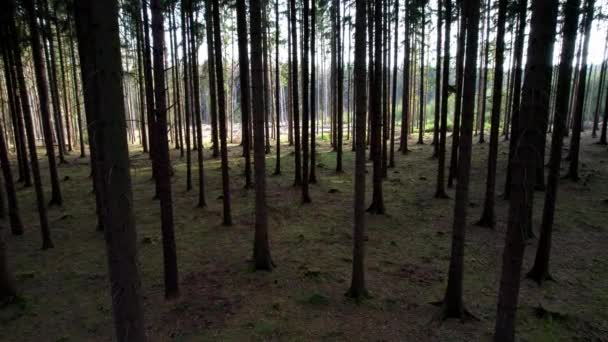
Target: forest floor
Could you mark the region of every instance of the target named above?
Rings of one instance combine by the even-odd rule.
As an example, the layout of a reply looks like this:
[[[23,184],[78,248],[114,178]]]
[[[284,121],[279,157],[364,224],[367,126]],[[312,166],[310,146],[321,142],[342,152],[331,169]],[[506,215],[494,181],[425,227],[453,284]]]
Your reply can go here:
[[[273,176],[274,153],[267,158],[269,220],[272,257],[277,266],[273,272],[253,272],[250,261],[253,247],[254,190],[243,190],[241,147],[231,146],[231,180],[234,226],[221,226],[222,201],[219,160],[204,159],[207,208],[197,209],[197,169],[192,170],[194,190],[186,193],[185,160],[172,150],[176,173],[172,180],[181,296],[176,301],[163,300],[162,254],[158,202],[152,199],[154,191],[148,157],[135,149],[132,153],[132,169],[141,279],[146,325],[150,340],[213,341],[275,340],[288,341],[326,340],[331,341],[471,341],[492,339],[508,203],[498,198],[496,230],[474,226],[483,206],[488,144],[474,144],[465,258],[464,304],[480,321],[437,321],[439,309],[428,303],[441,300],[446,286],[455,190],[449,190],[450,199],[434,199],[437,162],[430,158],[433,146],[410,144],[411,154],[396,156],[396,167],[389,170],[384,186],[386,216],[366,216],[366,281],[372,298],[359,304],[343,296],[350,284],[354,155],[345,141],[344,174],[335,174],[335,155],[323,141],[318,149],[318,183],[311,186],[312,204],[300,205],[300,188],[293,188],[293,151],[282,145],[282,176]],[[97,231],[88,159],[78,159],[76,151],[60,169],[65,205],[48,210],[55,248],[42,252],[33,189],[19,189],[19,200],[26,227],[23,237],[7,236],[8,260],[16,276],[21,298],[0,308],[0,341],[106,341],[114,339],[104,234]],[[584,135],[580,182],[562,180],[560,184],[551,265],[554,281],[540,286],[523,278],[517,320],[517,334],[522,341],[588,340],[608,341],[608,150]],[[497,195],[503,194],[507,144],[500,139]],[[532,239],[527,246],[523,272],[530,270],[538,240]],[[538,233],[544,193],[536,192],[534,230]],[[366,204],[371,199],[371,163],[368,168]]]

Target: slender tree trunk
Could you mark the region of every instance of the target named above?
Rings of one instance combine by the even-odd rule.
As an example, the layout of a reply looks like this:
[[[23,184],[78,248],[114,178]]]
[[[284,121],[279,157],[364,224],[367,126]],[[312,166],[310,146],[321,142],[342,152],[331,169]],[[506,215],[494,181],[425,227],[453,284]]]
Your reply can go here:
[[[339,173],[343,172],[342,162],[343,150],[343,115],[344,117],[343,108],[343,80],[344,76],[343,69],[342,37],[340,29],[340,3],[338,0],[334,0],[334,5],[336,13],[336,25],[335,29],[336,35],[336,109],[337,107],[336,116],[336,128],[337,126],[336,137],[336,172]]]
[[[309,172],[309,102],[310,98],[309,93],[310,88],[309,79],[309,44],[310,40],[309,19],[309,0],[304,0],[302,13],[303,19],[303,51],[301,68],[302,84],[302,149],[303,153],[302,174],[302,203],[310,203],[309,186],[308,180]]]
[[[403,85],[402,98],[402,111],[401,126],[400,147],[399,149],[403,155],[408,154],[408,138],[410,129],[409,125],[410,109],[410,35],[409,8],[409,6],[405,3],[405,16],[406,22],[405,26],[404,57]]]
[[[375,27],[373,70],[374,75],[371,84],[370,98],[372,111],[370,112],[371,118],[371,154],[373,162],[373,187],[372,202],[367,211],[371,213],[380,215],[385,213],[382,184],[383,178],[383,174],[381,162],[382,132],[382,86],[383,82],[382,75],[382,21],[383,9],[381,0],[374,0],[374,29]]]
[[[474,117],[473,113],[475,98],[475,85],[477,66],[478,31],[480,0],[464,0],[463,19],[466,24],[466,61],[464,70],[462,112],[462,123],[460,135],[458,170],[453,227],[450,262],[448,276],[448,282],[443,305],[443,316],[462,318],[465,312],[463,301],[463,289],[464,255],[467,210],[469,205],[469,181],[471,161],[472,133]]]
[[[33,16],[30,23],[32,46],[32,52],[34,63],[34,69],[39,100],[42,124],[46,143],[46,150],[49,166],[52,190],[49,204],[54,205],[62,205],[62,196],[59,184],[59,179],[54,149],[52,143],[52,132],[49,107],[48,90],[48,85],[45,72],[45,67],[36,19],[34,8],[33,0],[28,0],[31,4],[31,12],[27,11]],[[30,8],[28,4],[25,8]]]
[[[540,284],[546,280],[552,279],[549,272],[549,260],[551,248],[551,241],[560,174],[560,169],[564,130],[566,129],[566,118],[568,110],[568,96],[570,92],[572,72],[572,65],[576,41],[578,22],[578,9],[580,5],[580,0],[568,0],[564,6],[564,13],[563,36],[560,59],[555,108],[554,128],[552,134],[549,168],[540,234],[534,265],[527,276]]]
[[[605,77],[606,69],[606,62],[604,61],[601,65],[599,82],[598,85],[598,89],[596,103],[596,107],[594,113],[593,125],[592,132],[592,138],[597,138],[597,132],[599,125],[599,114],[601,105],[601,101],[603,93],[603,89]]]
[[[453,123],[452,144],[450,164],[448,176],[448,188],[452,188],[454,179],[457,177],[458,165],[458,152],[460,145],[460,130],[461,124],[463,83],[464,77],[464,60],[466,36],[468,34],[463,12],[463,5],[462,2],[459,6],[460,18],[457,47],[456,64],[456,91],[454,116]]]
[[[438,198],[448,198],[448,197],[445,191],[445,159],[447,132],[448,99],[450,57],[450,48],[452,9],[452,5],[451,0],[444,0],[445,8],[444,19],[445,17],[445,31],[444,48],[443,67],[442,71],[443,75],[441,99],[441,120],[439,140],[437,144],[438,146],[438,162],[437,183],[435,197]],[[441,1],[438,1],[438,7],[441,8]],[[437,20],[441,23],[441,17]],[[440,70],[439,66],[436,70]]]
[[[587,90],[587,65],[589,45],[591,37],[590,36],[594,10],[594,0],[586,0],[585,4],[584,41],[579,82],[577,90],[577,100],[576,107],[573,119],[573,125],[572,136],[570,144],[570,159],[569,170],[567,177],[574,181],[579,180],[578,169],[580,150],[580,138],[583,124],[584,104],[584,100]]]
[[[353,259],[351,285],[347,293],[349,297],[360,299],[368,296],[365,284],[365,271],[364,267],[365,249],[364,245],[365,237],[365,170],[366,156],[365,150],[366,146],[365,141],[367,99],[366,82],[365,56],[366,44],[366,15],[367,5],[365,0],[356,0],[355,46],[354,75],[355,94],[359,95],[355,97],[356,101],[355,106],[356,130],[355,145],[356,143],[354,196],[354,216],[353,239]]]
[[[263,78],[264,76],[262,42],[262,24],[260,0],[250,0],[251,64],[252,88],[252,110],[254,134],[254,153],[256,197],[255,206],[255,217],[254,260],[256,270],[272,270],[273,266],[268,238],[268,216],[266,200],[265,144],[264,129],[265,112],[267,108],[264,101],[264,93]]]
[[[196,122],[196,139],[198,147],[197,151],[198,173],[199,189],[198,208],[206,207],[205,194],[204,169],[203,160],[203,153],[202,130],[200,90],[198,66],[198,44],[195,39],[196,35],[194,29],[195,25],[194,18],[194,9],[191,2],[188,2],[188,17],[190,28],[190,47],[192,75],[192,84],[194,90],[192,94],[194,106],[193,111]]]
[[[311,36],[310,45],[311,53],[310,51],[311,59],[310,63],[311,65],[311,74],[310,81],[311,85],[310,104],[310,121],[311,125],[310,140],[310,170],[309,183],[313,184],[317,182],[316,175],[316,134],[315,130],[317,123],[317,91],[316,93],[317,86],[316,63],[316,16],[316,1],[312,0],[311,5]],[[277,39],[277,47],[278,45],[278,37]],[[277,77],[277,85],[278,83],[278,75]],[[278,56],[277,58],[277,65],[278,63]],[[278,31],[278,25],[277,27],[277,33]]]
[[[164,7],[159,0],[151,0],[151,6],[153,47],[155,110],[155,125],[156,131],[155,154],[152,162],[156,164],[157,174],[156,179],[161,211],[161,226],[163,246],[165,293],[165,299],[171,299],[179,296],[177,259],[174,233],[173,210],[170,175],[170,163],[167,130],[167,108],[165,88],[164,53],[164,20],[163,15]]]
[[[236,4],[237,24],[237,35],[238,43],[239,65],[240,94],[241,106],[242,126],[241,130],[243,149],[243,153],[245,161],[245,188],[249,188],[252,186],[251,175],[251,151],[250,146],[251,138],[249,134],[250,111],[250,101],[249,58],[247,43],[248,45],[247,26],[247,16],[245,0],[237,0]],[[279,156],[277,153],[277,161]],[[277,71],[277,78],[279,76]]]
[[[398,34],[399,24],[399,0],[395,0],[394,17],[395,22],[394,35],[394,45],[393,49],[394,57],[393,56],[394,63],[393,68],[392,91],[392,97],[391,99],[392,103],[390,129],[390,147],[388,167],[392,169],[395,165],[395,141],[396,119],[396,111],[397,89],[397,75],[398,63],[397,59],[399,46]]]
[[[419,129],[418,140],[417,144],[424,144],[425,119],[424,115],[425,105],[425,93],[424,89],[425,83],[425,63],[424,59],[425,55],[425,37],[426,39],[425,30],[426,26],[425,19],[425,3],[421,7],[422,16],[421,29],[421,36],[422,42],[420,48],[420,83],[419,122]]]
[[[500,120],[500,115],[502,99],[503,70],[504,58],[504,49],[505,45],[504,41],[507,4],[507,0],[499,0],[498,7],[497,32],[496,41],[495,64],[492,103],[490,143],[488,160],[485,198],[483,212],[481,218],[477,223],[478,225],[493,228],[495,224],[495,197],[496,174],[498,151],[498,140]],[[483,135],[483,127],[479,134]],[[487,66],[483,73],[487,73]],[[482,109],[482,122],[484,122],[483,115]]]
[[[301,173],[302,169],[301,162],[301,152],[300,129],[299,115],[298,72],[297,36],[296,27],[296,11],[295,0],[289,0],[290,5],[291,39],[291,53],[292,97],[292,107],[294,123],[295,155],[295,180],[294,184],[298,186],[302,184],[302,177]]]
[[[441,61],[442,27],[442,9],[441,0],[437,0],[437,25],[436,30],[437,30],[436,53],[435,80],[435,98],[434,119],[433,142],[432,140],[433,148],[433,158],[438,157],[439,141],[440,120],[442,91],[441,82]]]
[[[28,145],[36,195],[36,199],[40,222],[42,238],[42,250],[55,247],[51,240],[43,189],[38,161],[36,144],[32,119],[32,115],[27,94],[24,72],[21,60],[21,51],[18,43],[13,38],[12,42],[16,65],[20,96],[22,100],[21,104],[27,133]],[[23,2],[27,14],[31,45],[32,45],[32,55],[34,62],[34,68],[39,99],[38,100],[43,123],[45,139],[51,140],[50,114],[48,108],[48,90],[44,68],[44,62],[41,42],[39,34],[36,20],[34,0],[26,0]],[[53,147],[46,144],[49,161],[49,168],[54,167],[56,177],[56,167]]]
[[[480,122],[479,139],[479,143],[485,143],[485,117],[486,113],[487,93],[488,76],[489,50],[490,16],[491,18],[491,4],[490,0],[486,1],[486,24],[484,54],[483,77],[481,92],[481,101]],[[502,83],[502,73],[501,75],[501,85]],[[504,42],[504,37],[502,37],[502,38]]]
[[[518,17],[518,29],[516,34],[515,51],[515,65],[513,93],[511,116],[511,132],[509,148],[509,162],[507,165],[507,173],[505,187],[504,197],[507,201],[510,195],[511,187],[511,160],[515,151],[516,145],[519,135],[519,128],[518,130],[519,121],[520,101],[522,81],[523,72],[522,68],[525,33],[527,8],[527,0],[519,0]]]
[[[207,39],[207,50],[208,62],[209,80],[210,114],[211,118],[212,144],[212,157],[217,158],[220,154],[220,147],[218,129],[218,111],[217,104],[218,98],[217,94],[219,86],[224,86],[215,80],[217,80],[217,67],[214,55],[215,45],[214,47],[215,40],[212,23],[212,15],[210,12],[210,6],[209,1],[205,1],[205,15]]]
[[[104,203],[103,224],[105,228],[105,235],[111,294],[116,337],[118,341],[146,341],[145,326],[142,309],[137,261],[135,221],[132,206],[132,197],[127,138],[125,128],[126,123],[121,80],[120,42],[118,32],[118,5],[116,1],[102,2],[86,0],[76,2],[76,21],[84,91],[88,94],[85,98],[90,102],[86,107],[94,122],[99,123],[91,128],[96,147],[94,163],[100,186],[97,190]]]
[[[218,110],[219,128],[220,141],[223,197],[223,225],[228,226],[232,225],[231,206],[228,157],[226,123],[226,113],[223,70],[222,51],[222,45],[220,27],[219,4],[219,0],[213,0],[212,9],[213,18],[212,20],[214,40],[213,39],[214,50],[214,54],[209,56],[215,59],[217,87]]]

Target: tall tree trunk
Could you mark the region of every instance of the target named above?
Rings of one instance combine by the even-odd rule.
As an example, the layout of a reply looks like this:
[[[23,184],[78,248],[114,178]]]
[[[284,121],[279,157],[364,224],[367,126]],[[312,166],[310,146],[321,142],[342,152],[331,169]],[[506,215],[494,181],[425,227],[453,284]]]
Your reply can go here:
[[[40,222],[42,238],[42,250],[55,247],[51,240],[45,201],[37,154],[37,150],[32,119],[33,116],[31,112],[27,92],[24,72],[21,60],[21,52],[19,44],[13,38],[12,42],[17,72],[22,109],[27,133],[28,145],[36,195],[36,199]],[[38,93],[38,100],[42,117],[45,139],[51,140],[50,114],[48,108],[48,90],[44,68],[44,62],[40,37],[36,20],[34,0],[25,0],[23,3],[26,10],[32,48],[32,55],[34,62],[34,68]],[[55,170],[55,176],[57,176],[54,152],[53,148],[47,144],[45,149],[49,155],[49,167]],[[51,181],[55,182],[52,176]]]
[[[213,0],[212,13],[212,20],[214,40],[213,39],[214,50],[214,54],[209,56],[214,59],[216,72],[217,90],[219,129],[221,157],[221,165],[223,196],[223,225],[228,226],[232,225],[231,210],[231,201],[229,177],[229,172],[226,125],[226,113],[225,98],[223,69],[222,52],[222,45],[220,27],[219,4],[219,0]]]
[[[587,64],[591,29],[594,11],[594,0],[586,0],[585,4],[584,41],[579,82],[577,90],[577,100],[576,107],[573,119],[573,127],[570,145],[570,159],[569,170],[567,177],[574,181],[579,180],[578,169],[580,150],[580,138],[583,124],[584,104],[584,99],[586,94],[587,80]]]
[[[436,54],[435,77],[435,95],[434,118],[433,141],[432,139],[433,149],[433,158],[437,157],[439,147],[440,113],[442,92],[441,81],[441,61],[442,25],[442,9],[441,0],[437,0],[437,25]]]
[[[382,86],[383,82],[382,75],[382,21],[383,9],[381,0],[375,0],[374,3],[374,47],[373,72],[374,74],[371,85],[370,98],[372,111],[370,112],[371,118],[371,139],[370,146],[373,163],[373,187],[372,202],[367,211],[371,213],[380,215],[385,213],[382,184],[383,178],[383,174],[381,162],[382,132]]]
[[[198,147],[197,152],[198,172],[199,190],[198,207],[201,208],[206,206],[205,196],[203,156],[202,128],[200,91],[198,65],[198,44],[196,41],[196,36],[194,17],[194,10],[192,2],[188,1],[188,16],[190,28],[190,47],[192,75],[192,84],[194,90],[192,94],[194,106],[193,111],[196,122],[196,139]]]
[[[155,105],[154,88],[152,72],[152,58],[150,52],[150,38],[149,29],[148,6],[145,0],[141,0],[143,17],[142,22],[144,40],[143,41],[143,57],[144,77],[146,93],[147,121],[148,126],[150,159],[155,159],[157,139],[155,129]],[[153,178],[156,177],[156,169],[153,162],[152,172],[153,174]],[[158,188],[156,190],[155,198],[158,194]]]
[[[410,129],[409,125],[410,109],[410,32],[409,11],[409,7],[407,3],[405,5],[405,16],[406,24],[405,22],[404,53],[404,67],[403,76],[402,107],[401,130],[400,143],[400,147],[399,149],[403,155],[408,154],[408,138]]]
[[[364,246],[365,236],[365,172],[366,156],[365,150],[366,146],[365,142],[367,98],[365,61],[366,59],[366,15],[367,5],[365,0],[356,0],[355,46],[354,75],[355,91],[357,95],[355,104],[356,132],[355,142],[356,146],[355,167],[354,204],[353,249],[353,259],[351,285],[347,293],[348,296],[359,299],[368,296],[365,284],[365,271],[364,266],[365,250]]]
[[[463,19],[466,24],[466,60],[464,72],[462,110],[462,122],[460,139],[457,183],[454,213],[451,252],[447,287],[443,304],[443,316],[462,318],[465,311],[463,303],[463,293],[464,253],[467,211],[469,204],[469,181],[471,161],[472,133],[474,117],[475,85],[477,66],[478,32],[480,0],[464,0]]]
[[[217,67],[214,55],[215,46],[212,21],[213,21],[209,1],[205,1],[205,15],[207,39],[208,73],[209,71],[209,84],[210,110],[212,138],[212,157],[217,158],[220,154],[220,148],[218,128],[218,113],[217,104],[218,98],[217,94],[219,86],[224,86],[217,81]]]
[[[426,26],[425,19],[425,2],[421,6],[421,13],[422,17],[421,26],[421,35],[420,58],[420,80],[419,87],[420,85],[419,119],[419,129],[418,140],[417,144],[424,144],[425,119],[424,115],[425,107],[425,66],[425,37],[426,39],[425,30]]]
[[[396,118],[396,111],[397,89],[397,75],[398,63],[397,59],[399,47],[398,33],[399,25],[399,0],[395,0],[394,15],[395,24],[394,31],[394,52],[393,59],[394,61],[393,70],[391,106],[390,139],[390,147],[388,167],[392,169],[395,165],[395,159],[394,161],[395,153],[395,140]]]
[[[517,136],[516,149],[512,159],[512,178],[508,220],[498,300],[494,340],[509,342],[515,340],[516,311],[520,284],[520,277],[525,245],[525,231],[531,223],[534,194],[535,173],[538,165],[541,161],[538,157],[538,149],[542,144],[545,134],[543,128],[549,101],[549,94],[546,90],[550,84],[550,73],[553,56],[553,50],[558,8],[558,0],[533,0],[525,76],[522,93],[521,111],[519,118],[519,127],[521,134]]]
[[[340,26],[340,3],[338,0],[334,0],[334,6],[336,13],[336,24],[335,28],[336,44],[336,123],[336,152],[337,150],[336,159],[336,172],[339,173],[343,172],[342,162],[343,148],[343,82],[343,64],[342,41]]]
[[[125,128],[126,123],[121,80],[121,64],[118,22],[118,5],[116,1],[102,2],[92,0],[76,1],[76,19],[83,84],[86,100],[91,102],[86,106],[92,121],[98,123],[91,128],[96,149],[94,164],[100,186],[97,190],[104,203],[103,224],[105,228],[105,235],[111,294],[116,337],[118,341],[146,341],[145,326],[142,308],[137,261],[135,221],[132,206],[132,197],[127,138]]]
[[[452,188],[454,179],[457,177],[458,163],[458,153],[460,142],[460,130],[461,124],[463,83],[464,77],[464,68],[465,46],[467,31],[466,24],[464,20],[463,5],[462,1],[458,6],[460,14],[459,30],[458,35],[456,62],[456,89],[455,106],[453,118],[453,123],[452,144],[448,177],[448,188]]]
[[[167,130],[167,108],[165,88],[164,52],[165,45],[164,40],[164,20],[163,15],[164,7],[159,0],[151,0],[151,6],[153,49],[155,109],[155,139],[155,154],[152,162],[156,164],[157,174],[156,181],[160,203],[164,266],[165,298],[170,299],[179,296],[178,273],[174,232],[172,192],[170,177],[170,163]]]
[[[604,61],[601,65],[599,82],[598,85],[598,89],[596,103],[596,107],[594,113],[592,132],[592,138],[597,138],[597,132],[599,125],[599,114],[601,106],[601,101],[603,93],[603,89],[605,77],[606,69],[606,62]]]
[[[251,140],[249,124],[251,115],[250,104],[251,100],[250,95],[249,66],[248,42],[247,29],[247,16],[245,0],[237,0],[236,4],[237,26],[237,37],[238,43],[239,65],[240,93],[242,124],[241,130],[243,149],[243,153],[245,161],[245,188],[249,188],[252,186],[251,175],[251,150],[250,146]],[[277,153],[277,161],[279,156]],[[279,76],[277,71],[277,78]]]
[[[490,0],[486,1],[486,24],[484,52],[483,77],[481,92],[480,122],[479,137],[479,143],[485,143],[485,119],[486,113],[487,91],[488,78],[489,48],[490,21],[491,13],[491,5]],[[501,86],[502,84],[502,73],[501,75]],[[503,39],[504,42],[504,36]]]
[[[507,173],[505,185],[504,197],[507,201],[510,197],[511,185],[511,160],[515,151],[516,145],[519,135],[519,121],[520,101],[523,71],[522,68],[524,44],[526,23],[527,5],[527,0],[519,0],[518,7],[518,29],[516,33],[515,52],[514,50],[515,60],[515,66],[513,92],[511,115],[511,132],[509,148],[509,162],[507,165]]]
[[[190,92],[191,86],[190,74],[192,69],[190,66],[190,59],[191,55],[188,48],[187,38],[188,34],[187,9],[188,5],[186,0],[182,0],[181,5],[181,18],[182,50],[183,64],[184,86],[184,106],[185,128],[186,161],[186,190],[189,191],[192,189],[192,184],[191,137],[191,129],[192,107],[191,95]],[[207,66],[210,68],[211,63]]]
[[[182,121],[181,99],[179,79],[179,61],[177,57],[178,50],[177,37],[177,23],[175,14],[176,8],[176,2],[172,6],[170,14],[171,26],[170,32],[171,36],[173,72],[173,86],[175,97],[175,102],[174,121],[176,133],[176,140],[175,144],[176,148],[180,150],[180,158],[184,156]]]
[[[281,153],[280,146],[281,141],[280,137],[281,119],[280,115],[281,111],[280,102],[280,64],[279,57],[280,35],[279,1],[275,0],[275,96],[276,118],[276,138],[275,136],[276,144],[276,158],[274,175],[281,175],[281,169],[280,161],[281,157],[280,154]],[[311,171],[314,175],[314,172],[311,168]],[[312,133],[314,136],[314,129]]]
[[[262,24],[260,0],[250,0],[251,67],[252,85],[252,110],[254,134],[254,153],[256,198],[255,205],[255,219],[254,258],[255,268],[258,270],[272,270],[273,266],[268,238],[268,213],[266,201],[266,185],[265,150],[264,124],[266,107],[264,101],[263,70],[262,31]]]
[[[551,246],[551,241],[560,173],[561,156],[563,143],[563,135],[566,128],[566,118],[568,110],[568,96],[570,92],[572,72],[572,65],[576,41],[580,0],[568,0],[564,6],[564,14],[563,35],[558,76],[557,90],[555,108],[554,126],[552,134],[549,168],[540,234],[534,265],[527,276],[540,284],[545,280],[551,279],[549,271],[549,261]]]
[[[507,5],[507,0],[500,0],[498,4],[498,12],[495,59],[494,82],[493,87],[491,120],[490,143],[487,168],[486,191],[483,212],[481,218],[476,225],[493,228],[495,224],[495,197],[496,174],[498,151],[498,141],[502,95],[504,52],[505,45],[504,41]],[[484,109],[482,109],[482,123],[484,122]],[[483,125],[480,131],[481,136],[483,133]],[[487,65],[483,72],[487,74]],[[489,40],[485,43],[489,46]],[[485,106],[485,99],[483,107]]]
[[[33,0],[27,0],[26,7],[28,14],[32,16],[30,20],[30,26],[32,46],[32,55],[34,63],[34,69],[40,108],[41,118],[45,139],[46,150],[49,166],[52,190],[51,197],[49,204],[54,205],[62,205],[62,196],[59,184],[59,179],[54,149],[52,143],[52,131],[49,107],[48,90],[48,85],[46,77],[44,59],[42,52],[42,47],[37,26]]]
[[[445,191],[445,159],[447,132],[447,116],[449,91],[450,48],[452,9],[452,5],[451,0],[444,0],[445,8],[444,19],[445,17],[445,29],[444,48],[443,67],[442,71],[443,75],[441,99],[441,119],[439,140],[437,144],[438,146],[438,164],[437,181],[435,197],[438,198],[448,198],[448,197]],[[441,1],[438,1],[439,13],[441,13]],[[441,23],[441,17],[437,20]]]
[[[294,123],[295,155],[295,180],[294,184],[298,186],[302,184],[301,152],[300,129],[299,115],[298,70],[297,44],[296,19],[296,11],[295,0],[289,0],[290,8],[291,50],[292,97],[292,107]]]
[[[317,112],[317,96],[316,92],[317,86],[316,63],[316,7],[315,0],[312,0],[311,4],[311,34],[310,45],[311,53],[310,51],[311,59],[310,63],[311,65],[311,74],[310,81],[311,85],[310,104],[310,121],[311,125],[310,138],[310,170],[309,183],[316,183],[316,142],[315,131],[317,119],[316,120]],[[277,86],[278,84],[278,76],[277,77]],[[277,39],[277,47],[278,45],[278,37]],[[278,64],[278,57],[277,58],[277,66]],[[278,25],[277,27],[277,33],[278,31]],[[278,55],[278,49],[276,54]],[[278,68],[276,73],[278,74]]]
[[[69,41],[70,51],[70,56],[72,67],[72,79],[75,105],[76,109],[76,116],[78,132],[80,152],[80,158],[86,157],[85,150],[84,134],[82,126],[82,116],[80,102],[80,93],[78,85],[78,78],[76,68],[76,62],[74,44],[73,38],[74,34],[71,30],[71,24],[70,27]],[[138,55],[138,65],[140,68],[141,65],[139,56],[140,52],[139,48],[137,49]],[[144,100],[143,99],[143,93],[140,94],[140,101]],[[135,25],[138,27],[140,25]],[[139,42],[139,39],[136,40]]]

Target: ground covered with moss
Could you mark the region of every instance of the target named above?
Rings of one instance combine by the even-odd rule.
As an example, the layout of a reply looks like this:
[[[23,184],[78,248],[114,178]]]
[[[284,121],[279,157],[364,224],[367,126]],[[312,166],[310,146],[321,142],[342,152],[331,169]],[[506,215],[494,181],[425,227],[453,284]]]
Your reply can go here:
[[[142,291],[148,336],[154,341],[173,340],[213,341],[276,340],[300,341],[321,340],[412,340],[470,341],[492,339],[508,202],[497,199],[497,227],[493,230],[472,225],[480,217],[483,202],[488,144],[474,144],[465,260],[464,299],[467,307],[480,321],[438,321],[438,308],[429,303],[440,300],[445,290],[450,249],[454,191],[449,189],[450,199],[433,199],[437,164],[431,157],[432,145],[412,145],[410,154],[396,156],[396,167],[389,170],[384,186],[386,216],[366,216],[367,287],[373,297],[359,304],[343,296],[349,285],[351,266],[353,169],[354,155],[345,141],[344,173],[335,174],[335,154],[324,141],[318,146],[318,183],[311,186],[312,204],[301,205],[299,188],[293,188],[293,151],[282,145],[282,176],[271,176],[275,162],[273,153],[267,158],[269,219],[272,256],[277,266],[273,272],[253,272],[250,263],[253,244],[254,190],[245,190],[240,146],[231,146],[230,166],[234,226],[222,227],[221,177],[219,160],[205,159],[207,209],[197,209],[196,174],[194,169],[194,191],[186,192],[185,161],[173,150],[174,176],[172,180],[181,298],[168,302],[163,299],[163,289],[159,202],[152,199],[154,190],[148,157],[133,147],[132,172]],[[21,297],[0,307],[0,341],[106,341],[114,339],[104,237],[97,231],[88,160],[72,156],[69,164],[59,166],[65,202],[62,208],[50,208],[49,216],[55,249],[40,251],[41,244],[33,188],[19,188],[19,200],[27,231],[21,237],[6,236],[9,264],[15,275]],[[563,179],[560,185],[550,272],[556,280],[539,286],[523,278],[518,315],[518,336],[522,341],[587,340],[606,340],[608,335],[608,261],[605,250],[608,245],[608,151],[585,136],[582,146],[581,179],[577,184]],[[508,143],[500,142],[497,195],[503,192]],[[537,242],[534,238],[527,246],[523,272],[531,267]],[[544,193],[537,192],[534,230],[538,234]],[[371,163],[368,163],[367,204],[371,196]]]

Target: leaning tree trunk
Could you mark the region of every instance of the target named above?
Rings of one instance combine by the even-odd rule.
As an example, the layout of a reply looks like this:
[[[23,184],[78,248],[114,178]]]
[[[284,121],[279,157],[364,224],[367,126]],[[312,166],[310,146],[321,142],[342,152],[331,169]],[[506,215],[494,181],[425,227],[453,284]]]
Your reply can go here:
[[[552,136],[548,175],[540,234],[534,265],[527,276],[540,284],[545,280],[551,279],[549,271],[549,261],[551,246],[551,240],[558,189],[563,141],[563,135],[566,128],[566,118],[568,110],[568,96],[570,92],[572,72],[572,65],[576,41],[578,22],[578,9],[580,5],[580,0],[568,0],[564,6],[564,13],[563,36],[559,68],[555,108],[554,125]]]
[[[37,204],[40,218],[40,222],[43,242],[42,249],[54,248],[50,236],[46,207],[38,163],[32,118],[32,114],[30,110],[27,94],[24,72],[21,62],[19,44],[14,41],[13,48],[15,52],[17,69],[19,80],[19,85],[25,124],[26,124],[27,133],[36,193]],[[24,3],[28,19],[28,24],[30,31],[30,37],[32,48],[32,55],[34,62],[34,68],[43,129],[46,141],[52,141],[51,132],[50,115],[48,107],[48,89],[44,67],[44,61],[41,42],[38,30],[36,19],[34,0],[25,0]],[[51,173],[51,183],[57,185],[52,188],[59,190],[54,150],[49,144],[45,144],[49,162],[49,166]],[[52,197],[54,201],[61,203],[61,193],[58,191],[52,193],[57,197]]]
[[[535,174],[539,162],[538,153],[545,135],[544,124],[549,102],[549,92],[551,69],[558,8],[558,0],[533,0],[525,76],[522,92],[521,109],[518,126],[521,133],[517,138],[515,153],[510,161],[512,165],[512,178],[508,220],[498,300],[494,340],[510,342],[515,340],[516,313],[520,283],[520,277],[525,245],[525,229],[531,224],[534,194]]]
[[[466,23],[466,61],[464,71],[462,108],[462,123],[460,137],[457,183],[454,211],[453,227],[450,262],[448,276],[448,282],[443,305],[443,316],[461,318],[465,312],[462,295],[463,289],[464,255],[467,210],[469,206],[469,182],[471,161],[472,133],[474,117],[475,85],[477,66],[478,30],[480,0],[464,0],[463,19]]]
[[[163,13],[164,7],[159,0],[152,0],[151,3],[154,71],[155,117],[155,125],[156,131],[154,136],[157,140],[154,145],[155,151],[153,162],[156,166],[157,172],[156,180],[161,212],[161,226],[163,247],[165,294],[165,298],[170,299],[179,296],[178,277],[178,272],[174,231],[173,206],[171,189],[169,148],[167,132],[167,108],[165,86],[164,53],[164,22]]]
[[[122,76],[118,22],[118,5],[116,1],[103,2],[92,0],[76,1],[76,19],[83,84],[86,101],[90,101],[85,107],[96,124],[91,128],[96,149],[94,156],[94,163],[100,186],[96,189],[103,201],[104,212],[103,216],[115,332],[118,341],[146,341],[137,260],[135,221],[132,205],[132,197],[127,136],[125,129],[126,123],[121,80]]]
[[[591,28],[593,19],[594,5],[595,0],[586,0],[585,6],[584,41],[581,64],[582,64],[579,76],[579,82],[577,90],[577,100],[575,111],[573,118],[573,127],[569,153],[570,159],[569,170],[567,177],[574,181],[579,180],[578,169],[580,150],[580,138],[583,127],[584,101],[586,93],[587,81],[587,65]]]
[[[251,64],[252,86],[252,108],[254,131],[254,153],[256,197],[255,206],[255,220],[254,261],[256,270],[272,270],[273,266],[268,239],[268,213],[266,199],[266,183],[264,121],[266,108],[264,101],[262,42],[262,34],[261,11],[260,0],[250,0]]]

